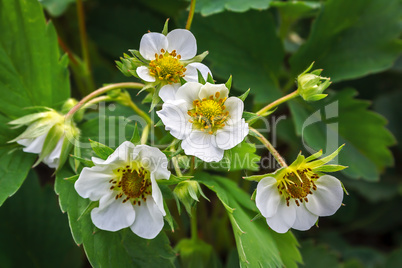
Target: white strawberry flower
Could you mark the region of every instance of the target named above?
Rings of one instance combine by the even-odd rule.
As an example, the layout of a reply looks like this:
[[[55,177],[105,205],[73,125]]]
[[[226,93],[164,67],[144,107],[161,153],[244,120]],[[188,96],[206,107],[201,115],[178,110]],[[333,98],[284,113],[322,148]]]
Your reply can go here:
[[[186,155],[194,155],[206,162],[219,161],[223,158],[224,151],[232,148],[241,142],[247,135],[249,131],[248,125],[242,117],[244,107],[244,103],[237,97],[228,97],[229,89],[223,84],[213,84],[207,83],[204,85],[194,82],[188,82],[179,88],[175,94],[169,99],[164,99],[165,102],[161,110],[157,112],[165,126],[166,130],[170,131],[171,135],[178,139],[183,140],[181,145]]]
[[[163,218],[166,214],[164,207],[162,194],[156,181],[162,179],[169,179],[170,173],[167,168],[168,161],[166,157],[159,149],[145,145],[135,145],[128,141],[125,141],[105,160],[94,157],[91,159],[95,165],[91,168],[85,167],[82,171],[78,179],[75,184],[75,188],[79,195],[84,198],[88,198],[92,201],[99,201],[99,207],[95,208],[91,211],[91,218],[95,226],[102,230],[115,231],[128,227],[136,234],[142,238],[151,239],[157,236],[164,226],[164,222]]]
[[[300,154],[296,160],[290,166],[282,168],[274,173],[263,175],[259,175],[254,177],[262,177],[257,186],[256,193],[256,205],[262,214],[266,219],[268,225],[275,231],[279,233],[285,233],[291,228],[303,231],[310,229],[317,221],[319,217],[332,215],[340,208],[343,198],[343,188],[341,182],[333,176],[324,174],[323,172],[333,172],[347,168],[340,165],[324,165],[336,156],[342,147],[340,147],[336,152],[324,158],[312,161],[322,155],[321,151],[307,158]]]
[[[143,36],[140,42],[139,53],[144,59],[150,61],[148,64],[137,67],[136,72],[139,77],[146,82],[157,84],[162,83],[162,88],[159,95],[169,94],[171,91],[175,92],[180,85],[181,78],[188,82],[198,82],[198,69],[206,81],[208,73],[212,74],[208,67],[201,63],[197,62],[195,58],[197,51],[197,46],[195,37],[190,31],[183,29],[175,29],[166,35],[154,32],[148,33]]]

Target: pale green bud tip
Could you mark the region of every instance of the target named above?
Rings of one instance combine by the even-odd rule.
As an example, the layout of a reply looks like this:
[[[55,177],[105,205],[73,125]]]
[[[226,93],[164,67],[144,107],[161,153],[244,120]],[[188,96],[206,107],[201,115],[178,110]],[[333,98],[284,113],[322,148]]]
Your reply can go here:
[[[61,111],[62,114],[67,114],[78,102],[77,100],[73,98],[69,98],[63,105]]]
[[[300,95],[304,100],[309,101],[316,101],[326,97],[326,94],[321,94],[330,84],[329,78],[320,76],[322,70],[318,69],[308,73],[307,72],[312,68],[312,64],[308,69],[298,76],[297,80],[298,86],[298,90]]]
[[[197,181],[190,180],[186,180],[181,182],[175,187],[174,192],[179,199],[183,202],[188,202],[193,200],[198,201],[199,191],[200,187]]]

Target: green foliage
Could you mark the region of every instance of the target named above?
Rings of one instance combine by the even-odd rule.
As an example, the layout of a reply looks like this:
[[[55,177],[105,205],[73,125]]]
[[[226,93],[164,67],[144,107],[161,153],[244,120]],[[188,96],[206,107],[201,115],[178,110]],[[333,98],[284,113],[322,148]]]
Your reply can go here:
[[[371,111],[367,110],[369,103],[365,101],[355,99],[356,91],[348,88],[329,97],[313,106],[310,106],[303,103],[294,101],[290,102],[290,106],[297,133],[303,137],[307,144],[317,151],[326,147],[327,142],[331,142],[339,136],[339,142],[346,144],[344,150],[340,156],[340,163],[350,167],[342,172],[353,178],[363,178],[367,180],[374,181],[378,180],[380,172],[387,166],[393,165],[393,157],[388,147],[394,144],[395,140],[390,132],[384,127],[386,120],[381,116]],[[322,117],[320,111],[327,113]],[[335,144],[333,146],[337,147],[339,145]]]
[[[166,236],[162,231],[155,239],[149,240],[140,238],[127,228],[116,232],[103,231],[96,228],[93,224],[89,214],[83,214],[90,203],[90,200],[81,198],[74,189],[74,183],[63,179],[73,175],[69,170],[62,170],[56,177],[55,191],[59,195],[59,199],[61,210],[67,213],[73,237],[78,246],[82,243],[87,256],[93,267],[102,267],[106,266],[117,267],[129,267],[133,266],[142,267],[173,267],[174,253],[170,246]]]
[[[199,48],[203,51],[212,49],[205,61],[210,62],[209,66],[213,73],[215,78],[219,77],[225,79],[230,75],[233,75],[233,87],[241,89],[246,89],[251,88],[250,94],[254,95],[259,103],[264,102],[271,101],[280,96],[278,89],[278,75],[284,56],[283,48],[280,39],[277,37],[273,18],[269,12],[264,12],[250,11],[250,12],[239,14],[226,12],[221,14],[205,18],[195,16],[196,23],[192,26],[192,30],[197,38]]]
[[[336,253],[329,251],[327,246],[321,245],[314,245],[313,241],[309,240],[311,241],[306,241],[301,244],[300,250],[303,256],[303,261],[304,267],[319,267],[336,268],[340,268],[341,266],[337,257]]]
[[[291,58],[292,73],[296,75],[306,68],[312,61],[316,61],[316,66],[322,67],[333,82],[361,77],[370,73],[382,71],[390,67],[402,51],[402,44],[398,38],[400,34],[400,14],[401,8],[399,0],[390,0],[385,2],[381,0],[358,0],[354,1],[344,0],[327,0],[313,25],[310,35],[306,43]]]
[[[47,11],[53,16],[59,16],[64,13],[70,4],[75,2],[75,0],[41,0],[40,2]]]
[[[247,1],[237,0],[198,0],[196,3],[196,11],[201,13],[203,16],[207,16],[218,13],[222,12],[225,10],[236,12],[244,12],[250,9],[255,9],[260,10],[267,9],[272,1],[273,0],[251,0]]]
[[[0,261],[2,268],[21,267],[82,267],[82,252],[75,244],[70,234],[66,215],[62,214],[58,207],[57,199],[50,185],[40,186],[38,178],[32,171],[24,184],[16,195],[0,208],[0,216],[2,220],[0,223]]]

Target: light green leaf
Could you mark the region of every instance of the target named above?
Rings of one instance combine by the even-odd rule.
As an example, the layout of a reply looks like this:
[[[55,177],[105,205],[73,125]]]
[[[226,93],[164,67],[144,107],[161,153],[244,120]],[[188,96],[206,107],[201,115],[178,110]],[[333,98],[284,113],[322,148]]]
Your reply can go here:
[[[6,0],[0,0],[0,30],[2,37],[0,40],[0,93],[2,97],[0,99],[0,105],[2,108],[2,113],[12,118],[16,118],[32,112],[21,108],[25,107],[40,106],[54,107],[61,106],[65,100],[69,98],[70,94],[70,89],[69,76],[67,67],[68,61],[67,57],[60,58],[60,51],[58,46],[56,32],[51,22],[46,22],[42,9],[38,1],[34,0],[23,1],[21,0],[10,1]]]
[[[52,16],[57,16],[55,17],[62,15],[67,9],[69,5],[70,4],[75,2],[75,0],[39,0],[39,1],[43,6]]]
[[[330,77],[333,82],[356,78],[372,73],[381,71],[390,68],[402,51],[402,44],[398,38],[400,34],[400,1],[396,0],[385,1],[381,0],[327,0],[314,23],[308,40],[290,60],[293,74],[297,76],[311,61],[316,61],[316,66],[324,69],[325,75]]]
[[[226,12],[222,14],[205,18],[199,16],[194,18],[194,22],[192,30],[197,38],[199,50],[211,50],[205,61],[210,62],[209,66],[213,73],[215,78],[219,77],[225,81],[229,75],[233,75],[233,87],[241,89],[246,89],[251,88],[250,95],[256,96],[256,101],[261,103],[275,100],[281,96],[278,89],[278,84],[277,77],[280,70],[284,56],[282,44],[276,33],[276,27],[272,16],[268,11],[261,12],[251,11],[243,14],[231,13]]]
[[[200,12],[203,16],[207,16],[225,11],[225,10],[229,11],[238,12],[244,12],[250,9],[264,10],[268,8],[272,0],[250,0],[246,1],[240,0],[198,0],[196,3],[196,12]]]
[[[79,221],[77,220],[89,205],[90,200],[81,198],[76,192],[72,182],[64,180],[65,177],[73,176],[72,172],[63,169],[56,177],[55,191],[59,196],[59,201],[62,211],[66,211],[69,219],[70,226],[74,240],[79,245],[83,244],[84,249],[92,267],[173,267],[174,253],[164,232],[162,232],[155,238],[151,240],[143,239],[137,236],[128,228],[115,232],[110,232],[97,229],[93,224],[89,214],[82,215]]]
[[[5,268],[20,267],[83,267],[83,256],[82,252],[73,241],[69,229],[66,215],[61,213],[58,207],[57,198],[54,193],[51,186],[47,184],[41,187],[37,176],[32,172],[28,176],[24,184],[16,195],[6,202],[0,209],[0,229],[0,259],[1,267]]]
[[[235,210],[227,210],[233,229],[235,237],[240,260],[240,267],[279,267],[286,264],[286,267],[297,267],[296,262],[301,262],[301,258],[297,248],[297,241],[290,232],[283,234],[276,234],[269,228],[264,220],[251,221],[258,212],[254,202],[251,201],[250,196],[239,188],[234,182],[223,177],[215,176],[212,177],[204,173],[196,174],[195,178],[216,193],[220,200],[224,202],[225,207],[228,206]]]
[[[368,110],[369,103],[361,100],[355,99],[356,91],[351,89],[345,89],[312,106],[305,103],[294,101],[289,102],[298,135],[303,134],[303,138],[306,143],[316,151],[322,149],[327,150],[327,154],[334,151],[340,144],[345,143],[345,146],[339,156],[340,163],[350,167],[342,171],[351,178],[363,178],[370,181],[375,181],[379,179],[379,174],[385,167],[393,165],[393,157],[388,147],[395,144],[395,140],[391,133],[385,128],[386,121],[383,117],[376,113]],[[320,115],[325,112],[325,116]]]

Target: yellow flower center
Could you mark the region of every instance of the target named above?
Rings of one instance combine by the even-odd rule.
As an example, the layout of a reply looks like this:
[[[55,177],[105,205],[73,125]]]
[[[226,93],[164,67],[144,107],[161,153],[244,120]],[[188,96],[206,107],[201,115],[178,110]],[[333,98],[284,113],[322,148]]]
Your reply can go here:
[[[169,84],[175,83],[179,83],[181,78],[185,76],[186,69],[180,61],[181,55],[177,54],[175,49],[170,54],[163,49],[161,49],[161,54],[155,53],[155,60],[152,60],[149,65],[150,67],[150,74],[156,78]]]
[[[304,202],[308,202],[308,195],[313,193],[317,188],[314,182],[316,180],[320,177],[309,168],[306,169],[299,169],[285,174],[282,179],[279,180],[277,188],[278,188],[280,195],[282,195],[286,198],[287,206],[289,206],[290,199],[294,200],[297,206]]]
[[[202,131],[206,131],[210,134],[214,133],[220,128],[225,126],[225,122],[229,116],[229,112],[224,110],[226,109],[224,103],[227,98],[220,98],[220,93],[216,91],[215,95],[211,95],[209,98],[205,98],[201,100],[197,100],[193,101],[194,108],[188,111],[188,115],[191,116],[190,122],[193,123],[193,127]]]
[[[122,199],[122,203],[129,201],[134,205],[138,204],[140,207],[141,203],[141,200],[146,201],[148,195],[152,195],[152,190],[149,172],[137,163],[133,163],[130,165],[128,165],[123,168],[119,168],[114,170],[115,178],[110,180],[109,182],[111,185],[110,189],[116,192],[115,200],[124,197],[124,199]]]

